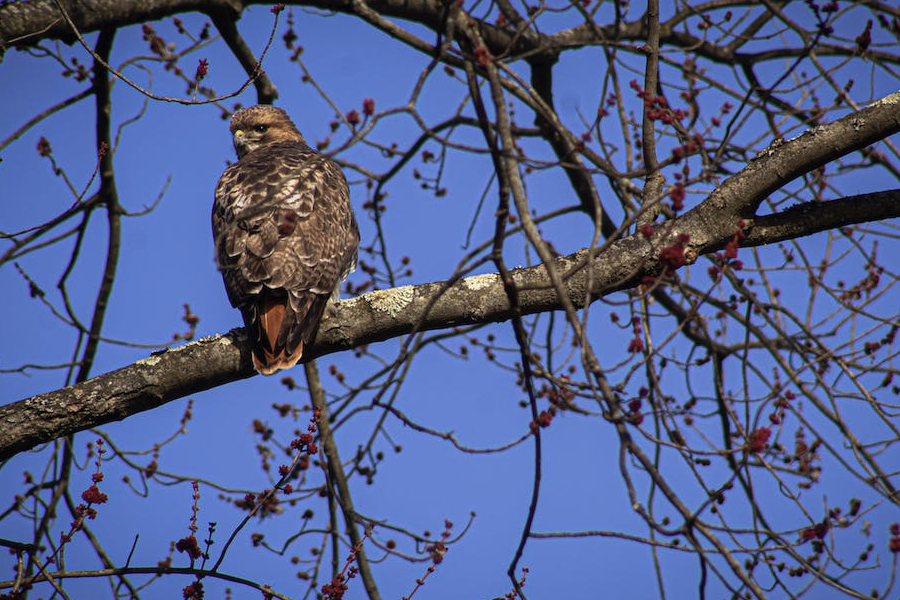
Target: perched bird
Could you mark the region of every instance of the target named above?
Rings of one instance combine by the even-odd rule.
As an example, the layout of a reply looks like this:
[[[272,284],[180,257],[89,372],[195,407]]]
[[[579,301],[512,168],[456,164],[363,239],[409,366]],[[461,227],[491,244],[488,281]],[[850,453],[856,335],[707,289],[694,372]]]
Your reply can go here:
[[[351,207],[347,182],[337,163],[308,146],[295,125],[283,109],[265,105],[257,105],[240,110],[233,115],[230,126],[238,161],[225,170],[217,184],[212,219],[217,261],[231,305],[240,309],[252,346],[254,366],[259,373],[268,375],[295,365],[301,358],[305,347],[313,342],[324,310],[330,299],[337,300],[341,283],[355,266],[359,241],[358,226]]]

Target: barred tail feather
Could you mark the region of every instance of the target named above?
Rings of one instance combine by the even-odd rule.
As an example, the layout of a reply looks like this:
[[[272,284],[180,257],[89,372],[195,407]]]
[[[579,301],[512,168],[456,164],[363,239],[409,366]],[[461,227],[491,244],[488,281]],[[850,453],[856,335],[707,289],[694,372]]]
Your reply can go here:
[[[252,344],[254,368],[261,374],[269,375],[296,365],[302,357],[304,348],[314,340],[328,297],[310,292],[302,292],[298,294],[288,294],[281,290],[264,290],[257,299],[254,308],[244,314],[246,327]]]
[[[288,369],[296,365],[302,356],[303,346],[301,341],[294,353],[290,355],[283,354],[275,355],[264,350],[259,354],[254,350],[253,357],[254,368],[257,372],[264,375],[271,375],[281,370]]]

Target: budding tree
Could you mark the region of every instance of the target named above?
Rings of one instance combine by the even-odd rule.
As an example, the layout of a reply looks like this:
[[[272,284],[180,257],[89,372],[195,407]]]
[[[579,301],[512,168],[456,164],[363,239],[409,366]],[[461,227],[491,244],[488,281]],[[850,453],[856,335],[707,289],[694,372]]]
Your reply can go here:
[[[597,591],[651,597],[883,597],[893,593],[900,542],[898,479],[897,272],[900,154],[890,136],[900,130],[900,10],[878,2],[573,2],[317,0],[262,7],[236,0],[165,0],[0,2],[4,129],[0,134],[4,303],[0,450],[5,507],[0,509],[0,544],[9,549],[0,597],[153,597],[181,592],[184,597],[574,597]],[[273,378],[253,377],[249,343],[225,297],[213,259],[208,218],[215,181],[232,157],[226,119],[238,106],[273,102],[289,111],[311,145],[339,162],[347,176],[362,235],[359,264],[298,367]]]

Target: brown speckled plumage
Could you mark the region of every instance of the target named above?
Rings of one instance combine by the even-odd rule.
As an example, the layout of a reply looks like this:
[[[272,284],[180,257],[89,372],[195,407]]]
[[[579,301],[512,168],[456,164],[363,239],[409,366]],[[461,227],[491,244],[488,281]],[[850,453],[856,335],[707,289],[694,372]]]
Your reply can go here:
[[[355,264],[359,239],[357,224],[352,211],[346,179],[336,163],[310,148],[285,112],[275,107],[261,105],[239,110],[232,118],[230,126],[239,160],[225,171],[217,184],[212,219],[217,260],[231,304],[240,309],[253,347],[254,365],[259,373],[270,374],[297,364],[305,347],[312,343],[327,302],[338,294],[340,284]]]

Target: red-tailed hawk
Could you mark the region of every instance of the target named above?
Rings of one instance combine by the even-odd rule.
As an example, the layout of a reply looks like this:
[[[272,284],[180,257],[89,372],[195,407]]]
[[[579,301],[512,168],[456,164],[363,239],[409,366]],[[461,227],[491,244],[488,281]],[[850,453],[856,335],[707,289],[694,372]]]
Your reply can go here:
[[[237,111],[229,122],[238,161],[224,172],[217,184],[212,219],[217,261],[232,306],[240,308],[252,346],[254,366],[258,372],[268,375],[295,365],[315,337],[324,309],[331,298],[337,299],[341,282],[355,265],[359,240],[358,227],[351,207],[347,180],[334,161],[310,148],[285,111],[271,106],[257,105]]]

